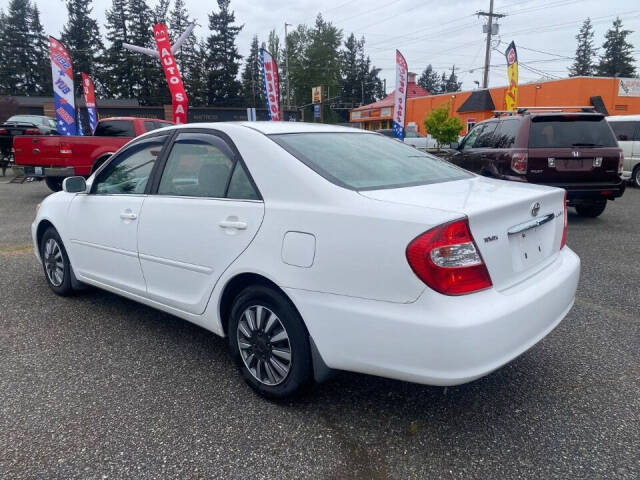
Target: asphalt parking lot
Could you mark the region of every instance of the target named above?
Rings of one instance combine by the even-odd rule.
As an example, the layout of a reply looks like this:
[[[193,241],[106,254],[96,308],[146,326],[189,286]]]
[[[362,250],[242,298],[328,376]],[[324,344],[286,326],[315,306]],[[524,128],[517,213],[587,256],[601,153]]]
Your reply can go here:
[[[566,319],[545,340],[507,366],[485,378],[466,385],[444,389],[343,372],[290,404],[270,403],[252,393],[239,376],[228,355],[225,341],[197,326],[99,290],[90,290],[72,298],[59,298],[50,291],[32,251],[29,233],[35,205],[49,193],[43,183],[8,184],[0,177],[0,479],[284,478],[357,479],[460,478],[499,479],[640,478],[640,189],[631,188],[598,219],[582,219],[570,213],[568,245],[582,257],[582,275],[575,307]]]

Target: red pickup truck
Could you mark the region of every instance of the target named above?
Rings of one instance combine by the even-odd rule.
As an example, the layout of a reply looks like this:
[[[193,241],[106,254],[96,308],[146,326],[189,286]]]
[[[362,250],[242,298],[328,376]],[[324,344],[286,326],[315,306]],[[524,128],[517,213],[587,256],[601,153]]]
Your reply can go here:
[[[55,192],[62,189],[62,182],[65,177],[77,175],[88,177],[92,173],[113,154],[133,138],[152,130],[172,125],[171,122],[156,119],[127,117],[117,117],[100,120],[93,136],[23,136],[15,137],[13,141],[15,168],[23,170],[25,176],[40,178],[44,178],[48,187]]]

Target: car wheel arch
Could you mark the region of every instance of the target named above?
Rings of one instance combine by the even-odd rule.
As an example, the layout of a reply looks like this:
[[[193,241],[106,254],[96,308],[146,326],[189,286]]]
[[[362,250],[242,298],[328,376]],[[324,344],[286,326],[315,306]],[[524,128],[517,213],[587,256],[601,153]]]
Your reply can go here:
[[[54,228],[57,232],[57,228],[49,221],[50,220],[44,219],[42,220],[41,220],[37,227],[36,234],[38,253],[40,256],[40,251],[39,251],[42,240],[42,238],[46,230],[50,227]]]

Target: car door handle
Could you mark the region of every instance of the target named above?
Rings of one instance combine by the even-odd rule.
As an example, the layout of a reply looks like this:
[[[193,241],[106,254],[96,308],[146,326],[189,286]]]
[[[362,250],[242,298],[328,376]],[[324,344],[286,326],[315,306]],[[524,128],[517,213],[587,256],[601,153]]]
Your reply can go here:
[[[230,229],[243,230],[247,229],[248,226],[246,222],[234,220],[224,220],[220,222],[219,221],[219,226],[224,229]]]
[[[124,220],[134,220],[137,218],[137,214],[127,210],[124,211],[120,213],[120,218]]]

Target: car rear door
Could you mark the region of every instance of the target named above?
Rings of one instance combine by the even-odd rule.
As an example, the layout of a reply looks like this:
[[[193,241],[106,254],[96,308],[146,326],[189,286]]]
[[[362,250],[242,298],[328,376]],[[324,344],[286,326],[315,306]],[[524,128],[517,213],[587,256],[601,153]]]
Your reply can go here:
[[[223,272],[249,245],[258,231],[264,215],[264,203],[239,154],[230,140],[209,130],[180,130],[163,164],[150,196],[144,201],[139,228],[138,247],[141,266],[146,280],[148,297],[161,303],[189,313],[200,314],[204,312],[213,288]]]
[[[85,278],[132,293],[142,295],[146,294],[146,284],[138,258],[137,235],[142,205],[150,188],[149,180],[168,135],[159,135],[139,141],[127,147],[111,159],[108,164],[99,171],[92,183],[90,193],[76,195],[71,202],[68,213],[69,222],[70,254],[75,273],[81,279]]]
[[[618,142],[619,147],[623,150],[624,158],[623,170],[631,174],[635,165],[640,162],[640,121],[629,121],[625,120],[617,121],[618,120],[609,122]]]
[[[528,142],[528,180],[533,183],[540,183],[565,185],[573,183],[618,183],[619,148],[612,131],[604,117],[599,114],[563,114],[532,116]]]

